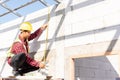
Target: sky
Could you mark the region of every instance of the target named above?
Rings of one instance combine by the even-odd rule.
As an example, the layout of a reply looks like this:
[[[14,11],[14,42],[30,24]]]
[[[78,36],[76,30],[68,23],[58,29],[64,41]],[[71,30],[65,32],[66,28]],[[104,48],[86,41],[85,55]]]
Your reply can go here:
[[[20,9],[15,12],[17,12],[23,16],[24,16],[31,13],[44,8],[47,6],[45,6],[41,3],[38,1],[35,2],[27,6],[25,6],[25,7]],[[21,5],[31,1],[32,0],[10,0],[4,4],[8,6],[7,7],[11,8],[9,9],[14,9],[20,6]],[[9,21],[13,20],[17,18],[20,18],[12,13],[10,13],[4,16],[0,17],[0,24],[2,24]],[[9,10],[7,10],[0,5],[0,15],[8,11]],[[53,0],[44,0],[51,5],[53,5],[57,3]],[[4,1],[6,0],[2,0]]]

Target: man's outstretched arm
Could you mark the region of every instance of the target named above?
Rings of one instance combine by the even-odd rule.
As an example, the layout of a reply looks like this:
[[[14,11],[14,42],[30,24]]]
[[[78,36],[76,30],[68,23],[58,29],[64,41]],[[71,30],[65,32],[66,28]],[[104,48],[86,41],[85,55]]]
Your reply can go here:
[[[28,41],[32,40],[38,36],[40,36],[45,29],[47,28],[48,24],[45,24],[42,26],[33,33],[32,33],[28,39]]]

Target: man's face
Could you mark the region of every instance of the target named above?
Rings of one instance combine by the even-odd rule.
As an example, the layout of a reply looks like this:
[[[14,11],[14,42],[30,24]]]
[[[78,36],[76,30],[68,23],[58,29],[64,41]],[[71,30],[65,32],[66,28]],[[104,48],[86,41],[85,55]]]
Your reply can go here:
[[[31,33],[30,31],[25,31],[24,34],[25,38],[29,38]]]

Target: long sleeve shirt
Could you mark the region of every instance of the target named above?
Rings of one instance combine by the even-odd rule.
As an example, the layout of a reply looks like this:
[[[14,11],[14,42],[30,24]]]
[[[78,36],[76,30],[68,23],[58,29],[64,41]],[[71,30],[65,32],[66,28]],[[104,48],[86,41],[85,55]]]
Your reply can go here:
[[[29,53],[29,49],[28,42],[29,41],[32,40],[38,36],[40,36],[43,31],[42,29],[41,31],[41,28],[37,30],[33,33],[32,33],[28,39],[28,41],[27,40],[23,40],[19,35],[19,40],[21,41],[15,42],[14,42],[11,49],[11,53],[15,54],[24,53],[25,53],[27,58],[26,61],[27,63],[33,66],[38,67],[39,67],[39,62],[38,62],[30,57],[28,54]],[[8,62],[10,65],[11,61],[11,57],[8,58]]]

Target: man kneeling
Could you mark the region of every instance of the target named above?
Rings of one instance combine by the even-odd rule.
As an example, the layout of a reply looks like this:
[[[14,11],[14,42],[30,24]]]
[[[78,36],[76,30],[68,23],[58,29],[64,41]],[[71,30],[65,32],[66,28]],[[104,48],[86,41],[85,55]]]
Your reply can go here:
[[[33,33],[31,35],[32,27],[32,26],[30,22],[23,22],[20,27],[20,31],[21,31],[18,37],[12,45],[12,46],[8,52],[8,58],[7,60],[9,65],[13,68],[13,72],[14,76],[16,76],[21,75],[21,76],[26,73],[32,71],[38,70],[40,68],[44,68],[45,66],[46,65],[41,62],[35,60],[30,57],[28,53],[29,53],[29,48],[28,41],[32,40],[37,37],[41,35],[44,30],[46,29],[47,25],[48,24],[46,24],[42,26],[37,30]]]

